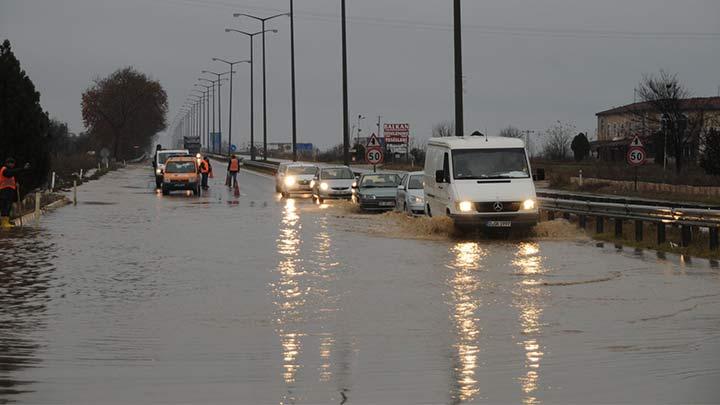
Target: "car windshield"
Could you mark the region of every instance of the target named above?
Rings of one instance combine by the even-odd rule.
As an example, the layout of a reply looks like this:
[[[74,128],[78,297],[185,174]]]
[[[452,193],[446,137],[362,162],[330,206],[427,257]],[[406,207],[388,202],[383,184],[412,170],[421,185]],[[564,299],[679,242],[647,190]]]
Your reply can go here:
[[[288,174],[293,175],[313,175],[317,172],[317,168],[313,166],[296,166],[294,167],[289,167],[288,170]]]
[[[175,151],[177,152],[170,152],[158,153],[158,160],[160,164],[164,164],[168,159],[175,156],[181,155],[184,153],[179,152]]]
[[[373,174],[371,175],[364,175],[361,181],[360,187],[365,188],[380,188],[397,187],[399,178],[396,174]]]
[[[497,179],[530,178],[525,151],[523,148],[512,148],[510,149],[488,149],[466,150],[457,150],[453,151],[453,169],[454,179],[458,180],[467,179]]]
[[[167,164],[166,169],[165,168],[166,173],[193,173],[197,170],[194,162],[186,162],[188,161],[176,162],[172,161]]]
[[[412,175],[409,180],[408,185],[408,189],[423,189],[423,176],[421,175]]]
[[[322,170],[321,175],[321,180],[350,180],[354,179],[354,173],[350,169],[346,168],[339,168],[335,169],[326,169]]]

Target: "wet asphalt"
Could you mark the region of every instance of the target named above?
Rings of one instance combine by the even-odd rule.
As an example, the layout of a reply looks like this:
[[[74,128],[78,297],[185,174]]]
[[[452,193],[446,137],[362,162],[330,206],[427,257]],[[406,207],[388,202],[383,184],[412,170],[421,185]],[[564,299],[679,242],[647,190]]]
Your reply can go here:
[[[37,225],[0,234],[0,404],[194,404],[319,403],[323,404],[598,403],[719,403],[720,397],[720,271],[717,264],[570,240],[426,240],[389,238],[359,231],[339,211],[300,199],[279,199],[269,176],[245,172],[240,175],[241,195],[236,197],[215,178],[209,193],[197,198],[178,193],[166,198],[155,192],[150,167],[131,166],[81,187],[78,204],[49,213]],[[383,221],[377,214],[367,221]]]

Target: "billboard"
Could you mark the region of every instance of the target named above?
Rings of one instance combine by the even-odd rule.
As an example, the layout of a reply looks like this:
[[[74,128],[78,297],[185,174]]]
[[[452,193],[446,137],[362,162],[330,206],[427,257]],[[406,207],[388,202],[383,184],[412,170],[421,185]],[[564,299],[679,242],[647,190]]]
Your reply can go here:
[[[407,144],[409,141],[410,125],[407,123],[385,123],[384,126],[384,138],[386,144]]]

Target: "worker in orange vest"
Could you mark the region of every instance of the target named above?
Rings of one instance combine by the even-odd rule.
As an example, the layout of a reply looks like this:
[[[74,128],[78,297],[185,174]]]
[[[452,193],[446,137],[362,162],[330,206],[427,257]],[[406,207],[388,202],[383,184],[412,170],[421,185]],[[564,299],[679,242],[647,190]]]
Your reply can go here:
[[[209,189],[208,182],[208,177],[212,170],[210,163],[207,157],[200,161],[200,166],[199,168],[201,175],[202,180],[201,187],[205,190]]]
[[[237,186],[237,175],[240,169],[240,160],[233,154],[229,162],[228,167],[228,173],[230,181],[228,183],[229,187],[233,188]]]
[[[15,176],[23,171],[23,169],[15,169],[15,160],[12,158],[7,158],[4,165],[0,169],[0,227],[5,228],[11,228],[14,226],[10,221],[10,212],[12,205],[16,200],[17,194],[17,182]],[[28,169],[30,167],[27,163],[24,169]]]

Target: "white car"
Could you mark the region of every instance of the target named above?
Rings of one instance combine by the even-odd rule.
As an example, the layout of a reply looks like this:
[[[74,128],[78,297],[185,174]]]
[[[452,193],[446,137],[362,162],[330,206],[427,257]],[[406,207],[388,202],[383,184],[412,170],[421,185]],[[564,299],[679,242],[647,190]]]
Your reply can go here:
[[[326,199],[351,199],[353,195],[353,188],[356,184],[356,179],[352,170],[346,166],[338,166],[336,167],[323,167],[319,169],[317,174],[311,183],[313,199],[321,203]]]
[[[528,157],[523,140],[499,137],[472,136],[461,137],[431,138],[428,143],[424,174],[424,187],[426,199],[426,211],[429,216],[449,216],[457,226],[464,227],[495,228],[526,228],[536,225],[539,215],[535,190]]]
[[[278,168],[278,174],[276,178],[280,181],[279,190],[283,197],[287,197],[293,194],[310,194],[312,191],[311,183],[317,174],[318,166],[312,164],[302,163],[288,163],[282,168],[282,172]]]
[[[398,189],[396,200],[396,209],[412,215],[425,215],[425,199],[423,183],[424,172],[418,171],[409,173],[403,177],[402,181]]]

